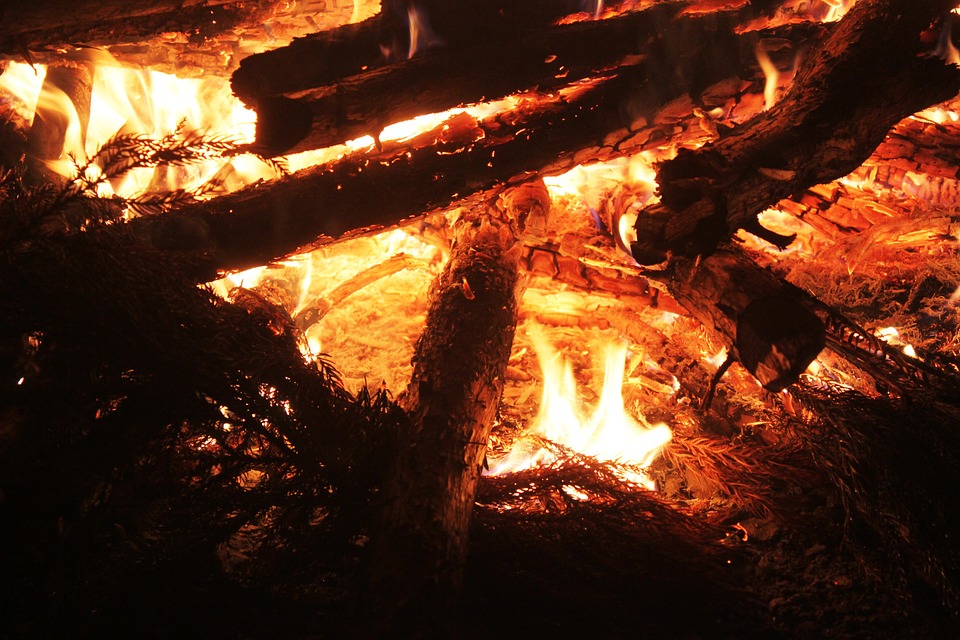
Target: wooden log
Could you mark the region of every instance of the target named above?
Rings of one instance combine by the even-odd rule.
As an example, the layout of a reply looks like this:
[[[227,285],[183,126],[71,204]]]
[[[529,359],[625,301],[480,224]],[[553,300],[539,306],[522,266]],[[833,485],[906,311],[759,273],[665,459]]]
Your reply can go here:
[[[231,78],[235,94],[246,102],[253,103],[265,96],[290,93],[331,84],[398,60],[404,60],[410,52],[408,3],[394,2],[379,14],[362,22],[348,25],[296,39],[290,45],[244,58]],[[445,49],[467,48],[478,39],[501,41],[545,26],[579,9],[578,0],[527,0],[523,2],[506,2],[502,0],[445,0],[441,2],[417,3],[417,7],[427,16],[431,29],[442,42]]]
[[[561,99],[543,100],[535,111],[526,106],[511,114],[490,117],[480,122],[463,115],[405,143],[384,142],[382,151],[363,150],[330,164],[307,169],[287,178],[263,184],[160,216],[133,220],[130,224],[157,247],[202,255],[195,275],[200,282],[216,277],[217,272],[257,266],[353,234],[375,232],[447,206],[466,197],[527,176],[560,174],[582,163],[618,157],[657,146],[664,137],[676,137],[676,120],[650,125],[661,106],[686,93],[686,84],[671,74],[700,66],[698,82],[706,86],[728,78],[726,67],[699,63],[705,57],[717,57],[714,49],[689,49],[679,66],[672,57],[660,66],[651,58],[594,87],[580,86]],[[721,55],[736,62],[745,77],[757,77],[751,37],[746,36]],[[782,33],[800,44],[823,27],[798,27]]]
[[[732,131],[716,142],[695,151],[686,151],[661,166],[658,176],[662,200],[639,217],[636,224],[638,240],[632,247],[635,258],[642,264],[661,263],[670,253],[692,257],[709,252],[739,229],[755,224],[757,214],[781,199],[810,186],[839,178],[853,171],[868,158],[894,124],[913,113],[956,95],[960,88],[960,69],[931,56],[934,46],[923,37],[929,26],[955,6],[955,0],[860,0],[812,56],[808,56],[788,94],[773,108]]]
[[[216,277],[216,271],[252,267],[354,233],[379,231],[446,206],[457,199],[489,189],[518,176],[524,176],[592,144],[602,145],[603,132],[626,126],[617,113],[622,100],[630,97],[623,78],[606,83],[594,91],[582,90],[568,102],[554,101],[534,116],[505,122],[494,116],[479,123],[467,115],[452,122],[448,132],[439,127],[406,144],[385,145],[381,153],[361,152],[327,165],[311,168],[284,178],[166,214],[132,221],[138,233],[162,249],[206,254],[208,268],[197,274],[199,281]],[[571,156],[563,167],[575,166]],[[624,127],[624,138],[632,134]]]
[[[438,51],[394,65],[382,67],[329,86],[259,99],[254,107],[258,115],[255,149],[261,154],[278,155],[325,147],[369,134],[376,136],[385,126],[420,115],[498,98],[527,89],[551,90],[643,56],[650,68],[650,90],[677,96],[679,87],[696,92],[704,87],[703,78],[729,77],[740,69],[739,48],[752,37],[733,33],[743,20],[737,11],[674,19],[681,5],[669,3],[608,20],[561,25],[510,41],[477,41],[470,47]],[[686,63],[695,57],[697,66]]]
[[[82,63],[48,67],[41,90],[30,131],[27,138],[27,155],[28,177],[34,184],[63,180],[48,163],[62,159],[71,119],[75,115],[79,138],[76,142],[83,146],[86,128],[89,121],[93,81],[93,70],[91,66]],[[74,114],[69,113],[71,106]]]
[[[519,246],[510,225],[495,208],[485,206],[468,213],[455,227],[455,240],[450,262],[432,288],[426,326],[415,351],[413,377],[401,402],[411,418],[398,439],[399,452],[384,484],[383,523],[371,537],[372,555],[363,611],[368,628],[362,637],[455,637],[448,627],[462,583],[470,521],[487,441],[498,409],[516,325]]]
[[[770,391],[778,391],[797,380],[799,376],[817,356],[826,344],[825,327],[816,314],[809,310],[805,302],[809,296],[766,270],[760,268],[739,250],[726,247],[699,261],[681,257],[671,260],[669,274],[662,278],[670,292],[691,314],[707,327],[712,327],[725,338],[731,348],[731,354]]]
[[[123,0],[56,0],[49,2],[28,2],[24,0],[9,0],[3,4],[0,19],[0,54],[24,55],[30,51],[64,47],[80,43],[91,46],[103,46],[121,43],[138,43],[166,32],[179,32],[194,38],[208,37],[244,23],[255,23],[271,13],[276,1],[254,3],[233,0],[149,0],[142,3]]]

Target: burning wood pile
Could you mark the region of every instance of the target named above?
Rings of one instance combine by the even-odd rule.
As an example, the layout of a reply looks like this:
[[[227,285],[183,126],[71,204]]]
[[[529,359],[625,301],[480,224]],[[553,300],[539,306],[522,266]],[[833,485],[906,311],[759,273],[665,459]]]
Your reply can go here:
[[[956,0],[594,0],[316,2],[102,2],[83,9],[9,2],[0,29],[0,257],[3,377],[0,459],[3,594],[7,637],[105,636],[473,637],[580,633],[606,637],[949,637],[958,631],[960,569],[951,486],[960,479],[960,264],[957,199],[960,188],[960,56],[952,39]]]

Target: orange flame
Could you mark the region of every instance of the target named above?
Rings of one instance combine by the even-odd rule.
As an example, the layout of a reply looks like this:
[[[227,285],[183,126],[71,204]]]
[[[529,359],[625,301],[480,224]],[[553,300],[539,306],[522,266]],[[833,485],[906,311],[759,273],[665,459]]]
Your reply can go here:
[[[67,157],[72,156],[81,161],[94,155],[101,146],[118,133],[161,137],[179,130],[229,138],[239,144],[252,142],[255,130],[255,114],[244,107],[232,94],[226,78],[183,79],[168,74],[119,67],[109,55],[103,54],[95,71],[90,108],[90,119],[85,132],[81,130],[76,108],[64,93],[44,86],[45,67],[11,62],[0,78],[0,92],[13,96],[29,115],[25,120],[29,122],[36,108],[62,114],[69,123],[61,160],[50,167],[62,175],[72,177],[75,169]],[[189,189],[204,182],[223,169],[226,161],[214,160],[194,166],[180,167],[164,176],[151,169],[134,169],[120,179],[103,185],[102,196],[112,195],[131,196],[147,191],[177,188]],[[236,156],[229,161],[234,188],[271,176],[273,170],[252,156]]]
[[[627,349],[625,344],[608,345],[605,351],[605,378],[600,400],[590,417],[584,417],[577,404],[577,387],[571,365],[556,352],[541,332],[534,329],[531,337],[544,377],[540,411],[526,434],[537,436],[602,461],[613,461],[635,469],[624,473],[624,479],[649,489],[654,489],[654,482],[643,473],[659,452],[672,439],[672,432],[666,424],[646,426],[629,415],[624,408],[622,388]],[[510,453],[496,463],[490,473],[496,475],[514,472],[552,462],[552,454],[543,448],[532,447],[521,436]]]
[[[772,61],[766,50],[759,42],[755,49],[755,54],[758,62],[765,76],[764,99],[764,110],[769,110],[776,102],[776,97],[780,76],[779,71]]]

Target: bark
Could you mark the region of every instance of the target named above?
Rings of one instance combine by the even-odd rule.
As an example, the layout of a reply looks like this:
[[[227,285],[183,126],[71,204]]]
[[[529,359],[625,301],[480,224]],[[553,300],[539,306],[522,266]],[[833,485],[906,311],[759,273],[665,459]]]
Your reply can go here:
[[[693,126],[678,135],[678,118],[656,119],[660,108],[689,91],[687,70],[698,70],[696,85],[705,87],[729,78],[728,66],[737,67],[743,77],[757,77],[752,36],[743,36],[719,55],[709,47],[679,51],[677,57],[650,58],[593,87],[580,86],[562,99],[541,98],[536,110],[528,107],[478,122],[462,114],[433,130],[404,143],[385,142],[379,151],[363,150],[331,163],[160,216],[135,220],[131,223],[140,234],[162,249],[204,254],[203,269],[194,274],[199,281],[214,278],[217,272],[254,267],[353,234],[376,232],[448,206],[472,194],[481,194],[503,183],[540,175],[558,175],[584,162],[610,159],[658,146],[663,139],[705,135],[699,120],[687,111]],[[821,31],[821,27],[796,27],[780,34],[798,43]],[[708,59],[725,57],[724,65],[710,65]],[[723,97],[719,103],[702,104],[707,109],[727,105]]]
[[[919,110],[955,96],[960,89],[960,69],[931,56],[938,33],[926,34],[931,25],[955,5],[955,0],[860,0],[816,51],[807,58],[789,92],[777,105],[715,142],[695,151],[686,151],[661,166],[658,176],[662,200],[639,217],[636,226],[638,240],[632,248],[635,258],[644,265],[662,262],[670,254],[693,256],[708,253],[737,230],[755,224],[757,214],[782,199],[809,187],[843,177],[864,162],[897,122]]]
[[[35,49],[40,50],[65,47],[79,43],[94,46],[103,46],[121,43],[137,43],[154,38],[165,32],[181,32],[193,38],[202,38],[223,32],[239,24],[253,22],[272,11],[273,2],[241,2],[233,0],[152,0],[137,2],[125,0],[55,0],[51,2],[28,2],[24,0],[9,0],[3,4],[0,19],[0,54],[23,54]]]
[[[51,66],[46,73],[30,130],[27,139],[27,153],[28,175],[33,183],[55,182],[63,179],[46,164],[61,159],[72,115],[65,111],[65,98],[74,107],[80,134],[79,144],[83,145],[87,125],[89,121],[93,79],[93,69],[89,64],[80,63],[72,66]]]
[[[360,23],[348,25],[296,39],[290,45],[245,58],[231,80],[234,91],[244,101],[252,103],[265,96],[295,92],[334,83],[394,61],[406,59],[410,51],[409,32],[409,18],[406,7],[395,1],[381,13]],[[517,3],[500,0],[444,0],[443,2],[417,3],[418,8],[426,15],[439,47],[446,49],[468,48],[478,40],[503,40],[543,27],[579,9],[578,0],[529,0]]]
[[[488,437],[499,405],[516,324],[519,247],[508,222],[493,207],[472,211],[459,222],[450,263],[433,287],[426,326],[415,351],[413,377],[402,402],[411,419],[400,435],[397,458],[385,482],[383,523],[373,545],[364,613],[369,628],[363,637],[451,637],[448,624],[462,583],[470,520]]]
[[[826,345],[825,327],[816,314],[809,310],[809,296],[766,270],[760,268],[740,251],[725,247],[700,261],[678,257],[672,261],[669,276],[664,279],[671,294],[699,321],[724,336],[734,357],[769,390],[778,391],[795,381]]]
[[[488,101],[527,89],[551,90],[643,56],[650,71],[651,89],[677,96],[679,83],[695,92],[705,87],[702,79],[733,76],[740,68],[740,49],[751,37],[739,37],[733,32],[743,20],[736,11],[674,19],[680,6],[669,2],[613,19],[556,26],[525,37],[507,40],[471,40],[472,46],[436,52],[361,74],[336,84],[283,95],[262,97],[255,106],[258,115],[256,145],[260,154],[277,155],[325,147],[365,135],[377,135],[385,126],[427,113],[442,111],[464,104]],[[695,57],[697,65],[686,64]]]

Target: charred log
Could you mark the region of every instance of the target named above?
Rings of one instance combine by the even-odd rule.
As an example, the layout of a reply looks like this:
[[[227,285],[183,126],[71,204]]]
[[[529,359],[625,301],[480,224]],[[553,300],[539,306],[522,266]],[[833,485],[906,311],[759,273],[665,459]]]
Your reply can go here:
[[[860,0],[816,52],[806,60],[788,94],[777,105],[712,144],[695,151],[685,151],[661,167],[658,176],[662,200],[642,214],[636,224],[638,240],[633,247],[634,256],[643,264],[660,263],[671,253],[690,257],[709,252],[738,229],[746,227],[767,207],[814,184],[824,183],[854,171],[873,151],[896,122],[924,108],[950,98],[960,92],[960,70],[932,55],[937,35],[926,32],[957,3],[951,0]]]
[[[771,272],[761,269],[741,252],[729,248],[718,251],[701,261],[679,258],[671,262],[672,272],[666,281],[671,294],[705,325],[713,328],[726,337],[732,348],[731,355],[737,359],[769,390],[778,391],[795,381],[826,345],[825,327],[821,321],[805,304],[806,294],[779,279]]]
[[[25,54],[34,49],[42,50],[77,44],[100,46],[122,43],[137,43],[166,32],[182,32],[193,38],[204,38],[227,30],[239,24],[256,22],[273,11],[274,2],[239,2],[231,0],[201,0],[187,3],[177,0],[154,0],[133,3],[122,0],[81,1],[62,0],[42,3],[14,0],[3,4],[0,26],[0,54]]]
[[[374,541],[366,614],[373,616],[371,637],[425,637],[449,637],[445,627],[462,583],[470,519],[487,442],[499,406],[516,323],[517,304],[514,291],[517,283],[519,247],[509,224],[493,208],[472,211],[458,223],[454,249],[449,264],[434,286],[426,326],[415,351],[413,377],[403,402],[410,415],[409,427],[400,433],[399,452],[385,483],[384,521]]]
[[[469,47],[440,51],[352,77],[336,84],[258,99],[255,108],[258,114],[256,149],[269,156],[325,147],[365,135],[377,135],[385,126],[426,113],[494,99],[527,89],[552,90],[642,56],[650,82],[650,90],[673,96],[689,91],[695,94],[719,78],[732,76],[742,69],[743,50],[753,46],[756,36],[737,36],[734,32],[743,20],[735,11],[676,19],[679,6],[669,3],[612,19],[553,27],[522,38],[505,41],[476,41]],[[283,75],[276,66],[271,73]]]

